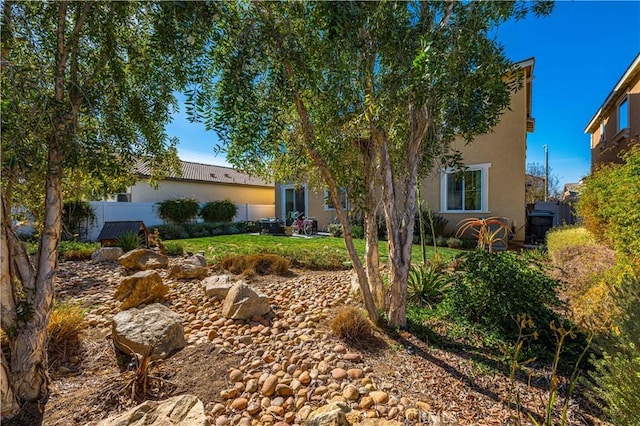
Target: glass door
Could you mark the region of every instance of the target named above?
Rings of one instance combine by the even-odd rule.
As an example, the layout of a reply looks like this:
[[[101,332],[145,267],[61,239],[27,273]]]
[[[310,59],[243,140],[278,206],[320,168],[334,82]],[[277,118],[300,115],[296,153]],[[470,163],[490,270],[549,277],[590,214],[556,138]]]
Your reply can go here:
[[[286,186],[283,191],[284,191],[283,201],[284,205],[283,212],[284,212],[287,225],[290,225],[294,216],[295,212],[301,213],[306,216],[307,197],[306,188],[304,187]]]

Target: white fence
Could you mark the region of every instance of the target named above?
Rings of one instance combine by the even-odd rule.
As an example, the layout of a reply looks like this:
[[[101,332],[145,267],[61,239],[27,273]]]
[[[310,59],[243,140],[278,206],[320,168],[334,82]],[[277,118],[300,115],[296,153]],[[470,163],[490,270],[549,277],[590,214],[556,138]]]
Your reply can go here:
[[[156,203],[139,203],[117,202],[100,201],[90,203],[93,208],[96,220],[88,232],[89,241],[96,241],[99,234],[105,222],[142,220],[149,229],[164,222],[157,215]],[[234,222],[247,221],[257,221],[264,217],[271,217],[275,216],[275,205],[237,204],[237,214],[234,218]]]

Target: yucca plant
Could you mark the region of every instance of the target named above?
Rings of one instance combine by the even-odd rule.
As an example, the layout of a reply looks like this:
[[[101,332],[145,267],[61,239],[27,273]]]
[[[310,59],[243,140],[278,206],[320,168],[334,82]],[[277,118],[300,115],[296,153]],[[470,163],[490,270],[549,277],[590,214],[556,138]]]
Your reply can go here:
[[[496,217],[490,217],[486,218],[468,218],[461,220],[458,224],[459,228],[456,234],[458,238],[462,237],[467,231],[471,231],[472,235],[477,239],[477,247],[480,249],[486,249],[491,253],[495,244],[501,242],[507,245],[510,237],[513,233],[510,225],[500,218]]]
[[[445,294],[452,286],[455,278],[447,272],[433,265],[412,265],[408,275],[407,290],[407,297],[410,302],[430,307],[441,300]]]
[[[133,250],[139,247],[143,244],[143,238],[136,232],[131,231],[121,234],[116,240],[116,246],[121,247],[125,253],[129,251]]]

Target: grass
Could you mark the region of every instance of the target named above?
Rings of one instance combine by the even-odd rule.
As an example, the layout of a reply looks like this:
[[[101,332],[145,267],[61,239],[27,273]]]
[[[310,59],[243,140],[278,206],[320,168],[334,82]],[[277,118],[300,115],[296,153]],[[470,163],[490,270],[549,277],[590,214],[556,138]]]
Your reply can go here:
[[[329,237],[319,238],[302,238],[266,235],[236,234],[211,237],[178,240],[184,245],[185,251],[194,252],[203,251],[209,263],[217,265],[226,257],[232,255],[246,255],[270,253],[279,255],[288,259],[294,267],[318,270],[350,269],[352,265],[342,238]],[[386,262],[388,258],[387,241],[381,241],[379,245],[380,259],[381,263]],[[446,258],[451,259],[461,251],[445,248],[438,248],[438,253]],[[355,248],[360,258],[363,259],[365,250],[365,240],[354,240]],[[413,245],[412,258],[414,262],[421,262],[420,246]],[[429,247],[426,256],[433,256],[433,248]],[[169,241],[164,244],[173,242]]]
[[[547,233],[546,240],[548,252],[552,260],[557,260],[558,255],[565,249],[574,247],[595,245],[597,242],[593,235],[585,228],[574,226],[557,227]]]

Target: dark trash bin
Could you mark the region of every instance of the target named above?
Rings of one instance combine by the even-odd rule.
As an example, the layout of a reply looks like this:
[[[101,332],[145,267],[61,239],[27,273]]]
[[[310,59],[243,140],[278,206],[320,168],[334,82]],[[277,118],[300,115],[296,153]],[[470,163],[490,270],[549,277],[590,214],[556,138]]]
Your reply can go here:
[[[553,227],[554,213],[550,211],[542,210],[533,210],[528,214],[527,219],[528,228],[527,237],[529,243],[536,244],[544,243],[547,232]]]
[[[284,234],[284,225],[279,219],[275,218],[263,218],[260,220],[261,228],[261,234],[274,234],[272,235]]]

